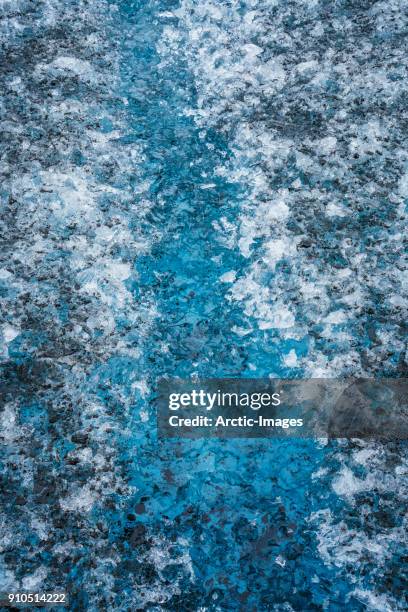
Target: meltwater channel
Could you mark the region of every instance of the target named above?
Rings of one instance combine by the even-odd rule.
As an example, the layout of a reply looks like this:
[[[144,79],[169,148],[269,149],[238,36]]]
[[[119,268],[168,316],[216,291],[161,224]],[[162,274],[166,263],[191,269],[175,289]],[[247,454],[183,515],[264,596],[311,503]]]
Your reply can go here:
[[[71,610],[272,611],[396,611],[406,609],[406,444],[358,441],[158,440],[152,400],[159,377],[281,377],[406,376],[406,271],[403,260],[408,192],[407,100],[407,7],[403,1],[338,0],[334,2],[266,0],[173,1],[97,0],[0,0],[2,104],[1,223],[0,283],[2,324],[1,401],[2,471],[0,536],[2,553],[0,590],[68,591]]]

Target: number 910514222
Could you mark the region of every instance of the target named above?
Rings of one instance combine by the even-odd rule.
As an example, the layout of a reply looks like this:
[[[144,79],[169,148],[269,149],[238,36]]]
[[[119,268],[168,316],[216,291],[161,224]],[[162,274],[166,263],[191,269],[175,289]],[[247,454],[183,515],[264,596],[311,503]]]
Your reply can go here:
[[[7,607],[43,606],[68,605],[68,601],[67,594],[63,592],[41,592],[37,593],[27,592],[10,592],[4,593],[4,592],[0,594],[0,605]]]

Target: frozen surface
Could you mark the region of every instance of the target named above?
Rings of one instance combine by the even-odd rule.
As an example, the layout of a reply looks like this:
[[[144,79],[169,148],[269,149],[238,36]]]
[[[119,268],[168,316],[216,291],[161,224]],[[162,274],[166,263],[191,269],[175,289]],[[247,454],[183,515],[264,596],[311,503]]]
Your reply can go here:
[[[0,277],[2,493],[0,589],[69,590],[72,610],[266,611],[393,612],[406,609],[407,457],[405,444],[308,441],[158,441],[151,398],[159,375],[223,377],[407,376],[406,337],[408,275],[405,261],[408,199],[407,6],[402,0],[375,1],[191,0],[0,0],[1,70],[1,226]]]

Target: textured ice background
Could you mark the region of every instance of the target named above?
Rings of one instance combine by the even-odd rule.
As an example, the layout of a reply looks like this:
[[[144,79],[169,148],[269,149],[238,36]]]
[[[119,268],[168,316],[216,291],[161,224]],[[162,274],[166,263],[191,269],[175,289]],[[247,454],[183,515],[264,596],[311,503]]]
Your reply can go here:
[[[406,204],[408,199],[407,6],[402,0],[264,1],[0,0],[1,64],[1,410],[2,461],[0,544],[2,556],[0,589],[69,590],[72,610],[277,611],[395,611],[407,609],[406,519],[407,493],[406,444],[318,441],[157,441],[151,398],[158,376],[406,376]]]

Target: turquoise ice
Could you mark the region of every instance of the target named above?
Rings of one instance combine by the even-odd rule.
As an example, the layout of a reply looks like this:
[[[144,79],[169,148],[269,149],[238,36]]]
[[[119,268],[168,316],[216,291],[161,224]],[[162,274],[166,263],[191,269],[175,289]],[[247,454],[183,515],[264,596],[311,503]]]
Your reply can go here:
[[[1,590],[69,591],[72,610],[270,611],[394,611],[406,609],[406,455],[404,443],[378,445],[361,441],[158,440],[152,400],[159,377],[283,377],[406,376],[406,203],[408,196],[408,152],[406,138],[407,13],[403,2],[246,0],[210,1],[2,0],[0,4],[2,99],[1,225],[2,453]]]

